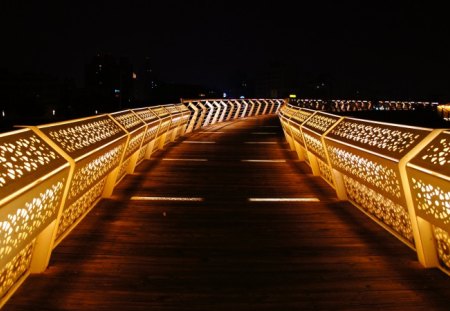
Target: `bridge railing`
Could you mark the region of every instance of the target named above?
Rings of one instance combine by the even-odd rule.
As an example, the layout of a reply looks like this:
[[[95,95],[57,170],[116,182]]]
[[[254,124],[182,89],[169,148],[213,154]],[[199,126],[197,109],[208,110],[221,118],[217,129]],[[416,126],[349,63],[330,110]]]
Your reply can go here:
[[[381,100],[377,101],[365,100],[332,100],[310,99],[290,99],[289,103],[294,106],[302,108],[306,108],[323,111],[334,113],[346,112],[378,110],[427,110],[436,111],[439,104],[435,102],[407,101],[387,101]]]
[[[311,168],[314,175],[320,176],[334,188],[339,199],[349,201],[354,205],[404,243],[416,251],[420,262],[426,267],[438,267],[450,275],[450,131],[415,127],[348,118],[286,104],[279,110],[279,117],[287,140],[292,150],[296,151],[300,159],[305,161]]]
[[[225,99],[210,99],[206,100],[191,100],[178,104],[133,109],[74,120],[37,126],[29,126],[12,132],[0,134],[0,308],[31,273],[39,273],[45,270],[49,262],[52,250],[72,231],[97,203],[102,198],[111,196],[115,187],[126,175],[134,172],[135,167],[145,159],[149,159],[154,152],[188,132],[220,122],[264,114],[276,113],[283,102],[282,100],[260,99],[231,100]]]
[[[184,100],[183,103],[191,112],[191,117],[187,126],[186,132],[188,133],[203,127],[215,124],[215,123],[254,116],[277,113],[284,101],[279,99],[196,99],[194,100]]]

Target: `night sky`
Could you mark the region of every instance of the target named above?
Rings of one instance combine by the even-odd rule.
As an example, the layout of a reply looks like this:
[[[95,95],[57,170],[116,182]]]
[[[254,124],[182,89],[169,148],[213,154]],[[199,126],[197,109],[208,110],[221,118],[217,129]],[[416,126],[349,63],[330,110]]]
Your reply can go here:
[[[14,72],[30,71],[49,73],[61,78],[72,77],[82,86],[84,67],[98,51],[110,53],[116,57],[128,57],[137,69],[147,55],[156,69],[167,82],[207,84],[219,88],[233,75],[238,72],[253,76],[272,63],[280,63],[293,68],[301,75],[326,77],[343,85],[389,94],[396,88],[401,89],[404,96],[439,96],[450,101],[450,24],[444,7],[404,2],[328,1],[311,1],[307,4],[302,1],[258,1],[117,1],[67,2],[49,5],[44,1],[1,0],[0,5],[0,22],[1,48],[0,66]]]

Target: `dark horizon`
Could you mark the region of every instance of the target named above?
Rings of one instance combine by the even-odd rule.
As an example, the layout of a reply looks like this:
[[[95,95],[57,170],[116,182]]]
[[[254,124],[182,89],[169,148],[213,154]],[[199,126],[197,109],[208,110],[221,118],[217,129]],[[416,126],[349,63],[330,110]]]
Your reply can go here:
[[[205,1],[150,3],[109,1],[71,5],[60,3],[52,6],[44,2],[24,4],[7,1],[0,4],[0,20],[3,45],[0,60],[0,67],[16,73],[27,71],[50,74],[62,79],[74,79],[79,87],[83,86],[85,66],[97,52],[111,53],[116,58],[127,57],[136,69],[149,57],[154,68],[165,82],[202,85],[223,90],[234,76],[242,74],[250,78],[260,75],[274,64],[280,64],[295,73],[300,94],[307,84],[329,80],[333,86],[330,94],[368,94],[382,98],[450,101],[450,59],[447,55],[449,31],[442,8],[410,3],[382,3],[370,4],[348,1],[343,3],[325,2],[293,5],[286,1],[256,4],[242,2],[216,1],[212,3]]]

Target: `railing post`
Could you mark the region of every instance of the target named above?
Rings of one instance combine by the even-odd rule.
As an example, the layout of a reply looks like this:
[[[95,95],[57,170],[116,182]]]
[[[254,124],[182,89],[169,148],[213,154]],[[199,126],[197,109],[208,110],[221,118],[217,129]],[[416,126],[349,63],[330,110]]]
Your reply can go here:
[[[316,176],[320,176],[320,170],[317,158],[314,154],[309,151],[307,151],[307,153],[309,161],[312,171],[313,175]]]
[[[399,161],[399,168],[401,181],[404,192],[407,207],[411,222],[418,259],[421,264],[425,267],[435,267],[439,266],[439,260],[437,254],[432,225],[427,221],[416,215],[416,213],[407,174],[406,167],[409,161],[421,151],[430,142],[444,130],[434,130],[421,141]]]
[[[346,192],[343,176],[343,174],[333,168],[331,168],[332,170],[334,181],[336,194],[338,199],[342,201],[346,201],[348,200],[347,191]]]
[[[45,271],[49,263],[53,247],[53,243],[56,237],[57,219],[55,219],[37,236],[36,241],[34,247],[32,259],[30,267],[30,273],[41,273]]]

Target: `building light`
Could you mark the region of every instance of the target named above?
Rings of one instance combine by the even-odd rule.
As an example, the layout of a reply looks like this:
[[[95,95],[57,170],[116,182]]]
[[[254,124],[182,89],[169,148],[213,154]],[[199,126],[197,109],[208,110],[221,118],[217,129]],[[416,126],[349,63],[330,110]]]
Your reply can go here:
[[[52,111],[52,115],[55,116],[56,114],[56,110],[54,108]]]
[[[290,93],[289,98],[296,98],[297,97],[296,94],[291,94]]]
[[[99,114],[98,113],[98,110],[95,110],[95,115]]]
[[[223,92],[223,98],[226,98],[227,97],[227,93],[225,92]]]
[[[245,97],[244,96],[240,96],[240,99],[244,99]]]
[[[5,111],[6,110],[2,110],[2,117],[5,117],[6,116]]]
[[[121,93],[120,92],[120,89],[114,89],[114,93],[117,94]]]
[[[136,73],[133,72],[132,75],[132,79],[135,79],[133,80],[137,79],[137,77]]]

